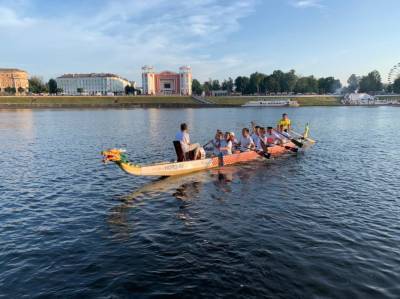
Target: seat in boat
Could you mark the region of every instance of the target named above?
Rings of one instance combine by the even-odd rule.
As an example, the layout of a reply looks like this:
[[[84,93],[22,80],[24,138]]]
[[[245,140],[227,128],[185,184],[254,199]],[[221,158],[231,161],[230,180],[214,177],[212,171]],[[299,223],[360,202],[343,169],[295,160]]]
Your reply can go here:
[[[182,149],[180,141],[176,140],[172,142],[173,143],[177,157],[177,161],[180,162],[192,160],[194,160],[194,157],[195,151],[192,151],[188,152],[185,154]]]

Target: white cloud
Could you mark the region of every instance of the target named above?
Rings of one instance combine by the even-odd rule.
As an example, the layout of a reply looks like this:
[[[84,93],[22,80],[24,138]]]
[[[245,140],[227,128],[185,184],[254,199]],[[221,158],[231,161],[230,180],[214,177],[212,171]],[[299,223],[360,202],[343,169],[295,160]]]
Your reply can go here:
[[[226,41],[232,33],[240,29],[240,20],[253,12],[257,0],[233,0],[229,1],[209,0],[178,0],[174,1],[160,0],[145,1],[137,0],[110,0],[88,15],[81,11],[65,10],[62,16],[44,17],[30,14],[25,4],[18,7],[0,8],[0,35],[4,44],[0,49],[0,65],[26,68],[30,73],[42,75],[46,77],[59,75],[65,72],[115,72],[132,79],[140,79],[140,67],[145,64],[154,64],[158,70],[166,68],[174,70],[183,64],[193,65],[194,76],[203,80],[211,76],[219,76],[224,70],[239,67],[241,57],[228,52],[220,56],[209,56],[210,48]]]
[[[13,10],[6,7],[4,7],[0,6],[0,28],[6,28],[18,26],[18,27],[27,26],[33,23],[32,19],[19,17],[17,15]]]
[[[294,7],[302,8],[317,7],[323,7],[323,5],[321,2],[321,0],[296,0],[291,3]]]

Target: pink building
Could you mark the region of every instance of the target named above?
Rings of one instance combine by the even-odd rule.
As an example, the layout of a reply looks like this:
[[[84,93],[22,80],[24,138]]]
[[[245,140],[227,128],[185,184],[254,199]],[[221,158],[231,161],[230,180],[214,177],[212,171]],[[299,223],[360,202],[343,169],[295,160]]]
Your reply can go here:
[[[164,71],[160,73],[155,73],[153,66],[143,66],[142,69],[142,79],[143,93],[149,95],[180,95],[187,96],[192,94],[192,72],[190,66],[183,66],[179,68],[179,73],[168,71]]]

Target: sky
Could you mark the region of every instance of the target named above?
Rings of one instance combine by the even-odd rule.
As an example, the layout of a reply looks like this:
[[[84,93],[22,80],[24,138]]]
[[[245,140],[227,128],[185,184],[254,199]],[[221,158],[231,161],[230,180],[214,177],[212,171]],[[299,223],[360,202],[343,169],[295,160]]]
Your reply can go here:
[[[21,68],[46,80],[67,73],[111,72],[141,83],[141,66],[153,65],[157,71],[169,70],[177,71],[180,65],[191,65],[194,77],[200,80],[234,78],[239,75],[248,75],[256,71],[268,74],[277,69],[287,71],[294,68],[299,75],[332,76],[339,78],[344,84],[351,74],[364,75],[377,68],[385,82],[392,66],[400,62],[400,34],[399,30],[400,0],[149,0],[0,0],[0,67]]]

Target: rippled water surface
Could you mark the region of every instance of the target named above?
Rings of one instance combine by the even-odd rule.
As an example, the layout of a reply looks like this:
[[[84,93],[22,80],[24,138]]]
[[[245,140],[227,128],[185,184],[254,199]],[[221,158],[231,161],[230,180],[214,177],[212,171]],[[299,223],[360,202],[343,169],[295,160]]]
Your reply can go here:
[[[100,150],[116,146],[126,148],[132,161],[143,163],[174,159],[172,140],[181,121],[189,122],[193,140],[205,143],[217,128],[237,131],[253,119],[262,124],[275,124],[283,109],[169,109],[97,110],[40,110],[0,111],[0,297],[8,298],[29,297],[147,297],[152,296],[197,297],[374,298],[400,298],[400,108],[340,108],[301,108],[288,110],[296,127],[301,131],[305,122],[310,122],[312,136],[319,141],[310,151],[299,155],[252,163],[163,180],[129,176],[115,166],[101,164]]]

